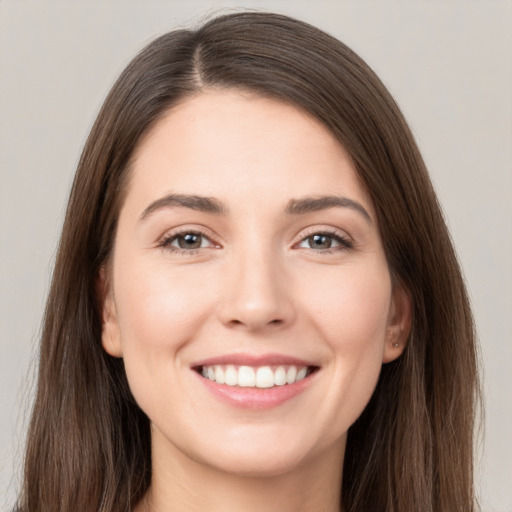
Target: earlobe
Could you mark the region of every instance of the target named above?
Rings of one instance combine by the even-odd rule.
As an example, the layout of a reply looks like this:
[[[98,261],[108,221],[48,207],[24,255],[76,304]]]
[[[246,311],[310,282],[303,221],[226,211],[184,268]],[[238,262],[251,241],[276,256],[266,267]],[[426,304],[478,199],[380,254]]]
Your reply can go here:
[[[396,284],[393,290],[392,299],[389,313],[383,357],[383,363],[388,363],[398,358],[403,352],[407,344],[411,328],[412,320],[412,300],[409,292],[401,285]]]
[[[115,302],[110,287],[107,282],[105,267],[101,267],[96,280],[96,293],[99,306],[99,311],[101,319],[102,329],[101,335],[102,339],[102,345],[105,351],[111,356],[119,358],[123,356],[119,332]]]

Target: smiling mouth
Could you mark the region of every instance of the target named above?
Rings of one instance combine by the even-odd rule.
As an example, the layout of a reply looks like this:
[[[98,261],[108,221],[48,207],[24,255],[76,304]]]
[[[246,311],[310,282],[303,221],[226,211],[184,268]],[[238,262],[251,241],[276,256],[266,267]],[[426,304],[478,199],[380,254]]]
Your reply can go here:
[[[203,365],[192,368],[204,378],[212,382],[233,387],[266,389],[291,385],[301,381],[308,377],[320,368],[316,366],[300,365],[280,365],[272,366],[268,365],[260,366],[235,365],[231,364],[226,365],[217,364],[213,365]]]

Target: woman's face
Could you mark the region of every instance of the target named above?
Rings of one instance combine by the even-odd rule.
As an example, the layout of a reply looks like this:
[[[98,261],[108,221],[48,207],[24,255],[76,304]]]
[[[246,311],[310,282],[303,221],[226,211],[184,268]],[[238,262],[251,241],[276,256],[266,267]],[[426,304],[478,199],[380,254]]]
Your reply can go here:
[[[407,333],[410,309],[406,295],[392,284],[372,203],[343,148],[319,122],[291,106],[240,91],[211,90],[181,102],[156,124],[137,149],[126,197],[120,215],[108,288],[104,302],[103,346],[108,353],[123,358],[133,396],[151,421],[154,458],[181,458],[229,472],[252,475],[281,474],[317,460],[342,460],[347,430],[364,409],[376,385],[382,363],[400,356]]]

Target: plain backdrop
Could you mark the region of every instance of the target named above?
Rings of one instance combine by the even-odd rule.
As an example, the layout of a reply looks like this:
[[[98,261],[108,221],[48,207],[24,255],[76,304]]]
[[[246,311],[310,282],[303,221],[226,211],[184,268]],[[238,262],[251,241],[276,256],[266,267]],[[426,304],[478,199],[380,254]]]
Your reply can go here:
[[[359,0],[179,1],[54,1],[0,0],[0,264],[0,509],[10,510],[18,486],[23,441],[30,405],[40,323],[67,196],[80,152],[101,102],[115,79],[134,54],[154,37],[173,28],[197,24],[203,17],[235,8],[253,8],[276,11],[304,19],[340,38],[367,60],[391,90],[409,120],[438,191],[469,286],[481,342],[486,412],[484,441],[479,448],[477,482],[484,512],[512,512],[512,231],[512,2],[504,0],[424,1]]]

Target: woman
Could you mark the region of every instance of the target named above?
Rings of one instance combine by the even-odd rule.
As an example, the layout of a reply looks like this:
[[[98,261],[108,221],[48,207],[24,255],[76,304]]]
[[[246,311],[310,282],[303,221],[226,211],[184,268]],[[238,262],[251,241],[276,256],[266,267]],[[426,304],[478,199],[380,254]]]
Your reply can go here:
[[[173,31],[150,44],[124,71],[107,98],[84,149],[70,197],[44,322],[37,396],[28,438],[24,486],[18,507],[23,512],[42,510],[181,510],[474,511],[472,472],[473,419],[477,382],[473,324],[464,285],[450,239],[426,171],[410,131],[389,93],[365,63],[343,44],[305,23],[269,13],[240,13],[215,18],[196,31]]]

